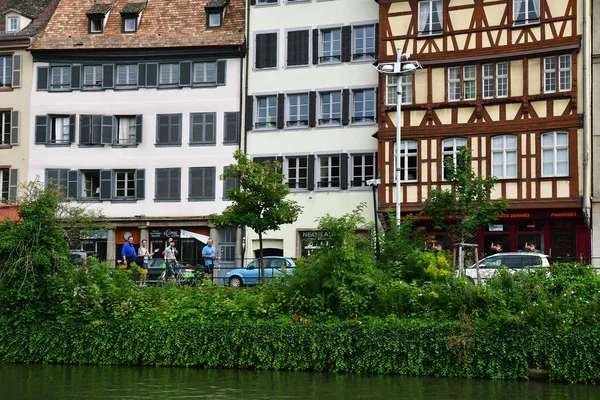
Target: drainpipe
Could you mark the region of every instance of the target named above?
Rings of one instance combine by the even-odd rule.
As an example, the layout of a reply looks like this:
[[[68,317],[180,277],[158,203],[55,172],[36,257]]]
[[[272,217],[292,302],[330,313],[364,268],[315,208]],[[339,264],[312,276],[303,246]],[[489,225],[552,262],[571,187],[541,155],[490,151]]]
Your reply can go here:
[[[590,171],[591,166],[589,161],[590,155],[589,123],[587,121],[589,114],[587,107],[588,105],[587,97],[588,99],[587,58],[587,51],[588,31],[587,20],[587,6],[588,0],[583,0],[583,33],[582,37],[583,55],[583,87],[584,91],[583,96],[583,177],[583,198],[582,211],[583,213],[585,226],[589,229],[591,229],[591,217],[590,213],[591,207],[591,190]]]
[[[246,2],[246,42],[245,65],[245,75],[244,90],[239,103],[245,105],[245,101],[247,98],[249,90],[249,50],[250,26],[251,2],[248,0]],[[241,228],[242,239],[243,243],[241,257],[241,266],[245,266],[245,253],[248,247],[247,238],[247,229],[245,226]],[[245,107],[243,110],[240,105],[241,110],[240,113],[241,113],[240,117],[245,116],[239,120],[244,122],[244,124],[240,126],[244,133],[243,144],[243,149],[244,153],[247,153],[247,143],[248,133],[245,127],[246,123],[245,118],[246,118]]]

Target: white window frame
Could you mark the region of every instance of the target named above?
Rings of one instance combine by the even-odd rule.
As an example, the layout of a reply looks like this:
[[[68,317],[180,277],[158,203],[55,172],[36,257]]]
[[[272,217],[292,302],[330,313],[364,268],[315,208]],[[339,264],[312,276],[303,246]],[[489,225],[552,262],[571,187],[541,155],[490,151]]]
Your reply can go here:
[[[364,25],[360,25],[352,26],[352,61],[365,61],[374,60],[375,58],[377,42],[375,24],[366,24]],[[373,42],[372,48],[366,44],[370,38]],[[372,29],[372,39],[368,34],[368,28]],[[358,41],[362,41],[362,45],[359,48]]]
[[[508,61],[503,61],[505,62],[500,62],[496,63],[496,69],[495,67],[496,75],[496,98],[504,98],[508,97],[508,80],[509,68],[510,66]]]
[[[419,167],[418,160],[418,141],[414,140],[401,140],[400,145],[400,172],[401,182],[418,182],[418,171]],[[409,172],[411,169],[414,170],[414,179],[409,179]],[[411,159],[416,166],[413,168],[409,168],[410,163]],[[395,142],[394,157],[395,159],[397,153],[396,148],[396,144]],[[394,182],[396,182],[396,174],[394,174]]]
[[[375,88],[358,88],[356,89],[352,89],[351,113],[351,125],[370,125],[376,123],[376,108],[377,96]],[[367,100],[366,97],[361,101],[359,101],[362,105],[361,110],[359,110],[362,115],[358,116],[357,113],[357,95],[362,92],[365,97],[368,91],[373,93],[373,100]],[[369,111],[368,104],[373,103],[372,111],[372,117],[366,113]]]
[[[556,92],[556,66],[557,61],[556,56],[549,56],[543,58],[544,82],[544,93],[552,93]]]
[[[72,79],[70,66],[53,66],[50,70],[50,87],[52,91],[67,91],[71,89],[71,79]],[[58,77],[55,76],[55,71],[60,71]],[[58,82],[55,81],[55,78],[58,78]]]
[[[0,168],[0,204],[4,204],[8,199],[10,190],[10,169],[8,168]]]
[[[496,63],[490,63],[482,64],[482,99],[503,98],[508,97],[508,62],[500,62]]]
[[[256,6],[269,5],[277,5],[279,2],[279,0],[256,0]]]
[[[286,95],[286,114],[285,118],[286,124],[286,128],[308,128],[309,124],[309,94],[305,92],[306,93],[291,93]]]
[[[376,157],[374,153],[355,153],[350,155],[350,164],[349,168],[350,178],[350,188],[370,188],[365,181],[375,178],[376,170]],[[372,168],[372,174],[367,173],[367,168]],[[360,163],[356,162],[356,157],[360,157]],[[370,157],[370,161],[366,159]],[[356,183],[360,180],[360,184]],[[359,173],[356,173],[358,168]]]
[[[102,33],[103,31],[104,23],[104,19],[95,17],[96,18],[90,18],[90,33]]]
[[[330,91],[325,91],[319,92],[319,115],[317,125],[321,127],[340,126],[342,125],[342,109],[343,103],[342,92],[338,90],[334,90]],[[323,96],[328,96],[329,94],[331,101],[327,103],[323,101]],[[332,94],[336,94],[340,101],[333,101]],[[339,107],[339,112],[334,112],[333,109],[337,103]],[[329,112],[325,114],[323,110],[326,105],[329,109]]]
[[[260,95],[255,97],[255,119],[254,130],[270,130],[277,129],[278,109],[278,96],[275,94],[271,94],[267,95]],[[266,110],[264,118],[260,117],[262,109]],[[265,107],[261,107],[261,99],[266,101]],[[275,112],[274,115],[270,115],[270,111],[274,109]]]
[[[308,191],[308,183],[309,179],[308,174],[309,171],[308,166],[309,161],[307,156],[288,156],[285,160],[285,167],[286,183],[291,191]],[[290,173],[291,169],[295,171],[296,176],[294,179],[295,182],[294,187],[290,186]],[[295,167],[290,166],[290,161],[295,159],[296,163]],[[305,170],[305,177],[301,177],[301,172]],[[302,160],[305,164],[303,167],[300,162]],[[301,183],[304,183],[304,187],[301,187]]]
[[[562,92],[571,91],[572,87],[572,58],[570,54],[568,55],[559,55],[558,60],[558,65],[559,91]]]
[[[457,66],[455,67],[449,67],[447,70],[448,101],[461,101],[461,68]]]
[[[518,174],[517,149],[517,135],[503,135],[499,136],[491,137],[492,169],[492,174],[499,179],[512,179],[517,178]],[[513,173],[509,172],[513,166]],[[500,168],[500,172],[496,170]]]
[[[463,66],[462,70],[463,76],[462,74],[463,85],[462,83],[463,93],[463,99],[466,101],[471,101],[476,99],[477,93],[477,79],[476,81],[477,70],[475,65],[468,65]],[[468,97],[467,94],[471,92],[472,96]],[[467,89],[469,86],[469,90]]]
[[[123,32],[128,33],[133,33],[137,31],[137,22],[138,18],[133,16],[126,16],[128,17],[123,17]]]
[[[316,169],[317,175],[316,183],[319,190],[340,190],[342,182],[342,165],[341,167],[342,160],[340,154],[336,153],[337,154],[324,154],[318,155],[317,160],[318,165]],[[337,158],[337,165],[334,164]],[[337,169],[337,175],[335,174]]]
[[[386,75],[386,94],[385,98],[386,104],[392,106],[396,105],[397,95],[397,75]],[[408,75],[402,75],[402,90],[401,97],[402,105],[407,104],[412,104],[413,90],[413,78],[412,73]]]
[[[175,86],[179,85],[180,67],[179,63],[168,63],[166,64],[160,64],[159,73],[159,86]]]
[[[216,62],[198,62],[193,64],[193,84],[197,85],[206,84],[216,84]]]
[[[100,195],[100,170],[80,170],[81,188],[80,199],[99,199]]]
[[[50,118],[50,130],[49,134],[48,143],[55,144],[70,144],[70,117],[67,115],[52,115]]]
[[[135,199],[136,191],[135,170],[114,170],[114,198],[117,199]],[[123,181],[123,187],[119,189],[119,183]]]
[[[12,87],[13,60],[13,56],[7,55],[9,56],[0,56],[0,87]]]
[[[18,32],[20,29],[20,18],[18,17],[8,17],[7,20],[7,32],[12,33]]]
[[[465,138],[455,137],[442,140],[441,144],[442,146],[442,180],[446,181],[445,159],[452,156],[454,166],[458,165],[457,164],[457,158],[460,148],[467,145],[467,141]],[[445,150],[446,147],[451,147],[451,150]],[[451,146],[447,146],[446,143],[451,144]]]
[[[568,132],[562,131],[554,131],[552,132],[548,132],[541,135],[541,163],[542,163],[541,167],[542,177],[548,177],[569,176],[569,136]],[[566,165],[566,172],[562,173],[559,173],[560,165]],[[552,170],[550,173],[545,172],[545,165],[550,165]],[[565,143],[563,144],[559,144],[559,138],[566,138]],[[551,143],[545,144],[544,142],[546,138],[551,138]],[[559,160],[561,157],[565,159]],[[549,160],[545,160],[548,156]]]
[[[121,145],[132,145],[136,144],[136,131],[137,133],[136,116],[134,115],[116,115],[116,133],[115,138],[116,144]],[[125,133],[124,133],[122,127],[127,124]]]
[[[83,66],[83,85],[84,89],[101,89],[102,87],[103,73],[103,69],[101,65],[92,65],[88,66]],[[92,77],[92,82],[88,82],[88,71],[92,71],[91,75]]]
[[[532,24],[539,23],[540,19],[540,0],[513,0],[513,25],[527,25]],[[532,19],[527,18],[532,11],[537,11],[537,17]],[[524,18],[519,18],[518,16],[520,13],[520,5],[524,6],[523,14]]]
[[[207,17],[208,19],[208,27],[211,28],[220,28],[222,25],[222,13],[220,12],[210,12]],[[215,17],[217,17],[217,20],[215,20]]]
[[[418,35],[423,36],[440,35],[443,31],[443,6],[441,0],[423,0],[418,2]],[[433,22],[434,13],[433,9],[435,4],[438,16],[439,20],[439,29],[434,29],[434,20]]]
[[[319,53],[318,64],[336,64],[342,62],[342,27],[332,27],[330,28],[324,28],[320,29],[319,34]],[[331,34],[331,40],[326,41],[326,34]],[[334,36],[335,31],[339,36],[338,40]],[[335,48],[336,44],[339,44],[339,52]],[[328,48],[326,53],[326,47]]]
[[[0,111],[0,145],[11,145],[11,111]]]
[[[117,65],[116,72],[116,87],[136,87],[137,85],[138,77],[139,73],[137,64],[126,64],[122,65]],[[125,80],[121,82],[121,71],[125,70]]]

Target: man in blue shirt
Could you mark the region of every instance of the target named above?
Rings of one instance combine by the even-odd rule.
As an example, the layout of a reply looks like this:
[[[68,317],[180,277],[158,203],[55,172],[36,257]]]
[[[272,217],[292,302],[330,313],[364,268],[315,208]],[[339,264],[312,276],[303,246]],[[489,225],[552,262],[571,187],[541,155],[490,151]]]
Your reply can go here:
[[[123,259],[123,263],[128,267],[131,267],[131,265],[134,261],[136,257],[137,254],[135,249],[133,245],[133,236],[129,236],[128,240],[123,246],[121,254]]]
[[[207,244],[202,251],[202,256],[204,260],[205,266],[205,273],[212,275],[216,259],[219,259],[216,255],[216,250],[213,246],[213,240],[208,238]]]

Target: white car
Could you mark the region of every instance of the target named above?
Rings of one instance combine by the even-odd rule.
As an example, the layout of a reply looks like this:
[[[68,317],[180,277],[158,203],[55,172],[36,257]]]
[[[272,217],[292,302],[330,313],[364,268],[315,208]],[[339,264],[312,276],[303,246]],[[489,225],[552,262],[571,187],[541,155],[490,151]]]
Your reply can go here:
[[[486,279],[490,278],[497,272],[500,267],[505,267],[512,273],[525,269],[542,267],[546,269],[549,274],[550,270],[550,263],[547,255],[536,253],[514,252],[508,252],[506,253],[500,253],[483,258],[479,263],[480,275],[482,279]],[[476,264],[465,269],[465,276],[477,279]]]

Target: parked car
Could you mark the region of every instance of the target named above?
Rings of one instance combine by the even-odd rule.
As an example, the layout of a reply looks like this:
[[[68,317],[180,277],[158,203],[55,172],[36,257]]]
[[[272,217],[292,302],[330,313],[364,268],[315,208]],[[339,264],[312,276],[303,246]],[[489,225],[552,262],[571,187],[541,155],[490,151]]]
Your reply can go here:
[[[233,287],[256,285],[262,283],[262,277],[259,259],[255,259],[251,261],[243,268],[234,269],[227,272],[223,279],[225,285]],[[265,271],[265,279],[270,280],[292,272],[296,265],[292,259],[288,257],[278,256],[265,256],[263,260]]]
[[[177,277],[181,284],[186,284],[193,285],[196,280],[196,276],[197,268],[184,262],[179,262],[178,266],[175,267],[175,276]],[[148,274],[146,278],[146,282],[151,283],[158,283],[162,274],[166,269],[166,265],[164,265],[164,259],[160,258],[154,258],[149,260],[148,267]]]
[[[548,273],[550,272],[550,263],[547,255],[536,253],[507,252],[495,254],[482,259],[479,264],[480,275],[482,279],[486,279],[490,278],[497,272],[500,267],[506,267],[512,273],[516,272],[523,269],[543,267],[546,268]],[[466,276],[476,279],[477,275],[475,264],[465,269]]]

